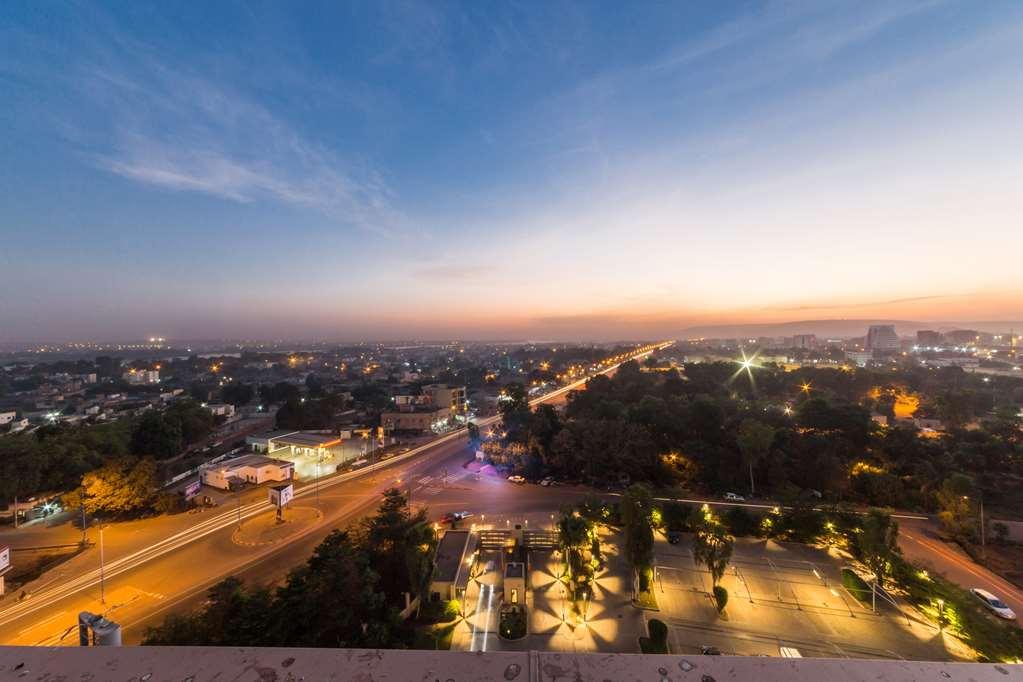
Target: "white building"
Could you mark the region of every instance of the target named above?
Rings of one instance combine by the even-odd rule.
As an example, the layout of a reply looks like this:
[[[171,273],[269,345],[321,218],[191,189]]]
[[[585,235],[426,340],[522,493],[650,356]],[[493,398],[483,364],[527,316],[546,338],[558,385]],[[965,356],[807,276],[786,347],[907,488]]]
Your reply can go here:
[[[205,405],[206,409],[210,411],[215,416],[223,416],[228,418],[233,417],[235,413],[235,409],[234,405],[230,404],[211,403]]]
[[[130,384],[137,385],[149,385],[159,383],[160,377],[158,370],[141,370],[131,369],[122,375],[123,379]]]
[[[279,482],[292,480],[294,472],[294,463],[255,454],[249,454],[212,465],[203,466],[200,470],[200,479],[203,484],[223,490],[228,490],[244,483],[259,484],[270,481]]]
[[[868,330],[865,346],[867,350],[883,352],[895,352],[900,350],[901,345],[900,340],[893,325],[871,325]]]

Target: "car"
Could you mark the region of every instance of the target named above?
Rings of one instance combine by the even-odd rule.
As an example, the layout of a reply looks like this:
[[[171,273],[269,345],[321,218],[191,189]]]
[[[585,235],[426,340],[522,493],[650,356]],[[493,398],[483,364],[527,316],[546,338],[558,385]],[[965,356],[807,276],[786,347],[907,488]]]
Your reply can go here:
[[[797,649],[793,647],[783,646],[779,646],[779,653],[781,657],[786,658],[802,658],[801,652]]]
[[[456,512],[449,512],[442,515],[440,519],[441,523],[451,523],[463,520],[474,515],[469,511],[458,511]]]
[[[557,482],[551,477],[546,477],[539,482],[540,486],[548,487],[557,485]]]
[[[741,502],[745,501],[744,496],[731,492],[726,492],[723,498],[727,501],[737,502]]]
[[[680,532],[676,531],[669,531],[667,535],[667,539],[670,544],[674,545],[680,543],[682,536]]]
[[[700,648],[701,655],[710,655],[719,656],[723,654],[720,649],[714,646],[708,645],[702,645]]]
[[[522,476],[518,475],[511,475],[506,479],[510,482],[521,485],[526,483],[526,479]]]
[[[971,588],[970,592],[975,596],[990,610],[998,617],[1008,620],[1012,620],[1016,619],[1016,613],[995,595],[981,588]]]

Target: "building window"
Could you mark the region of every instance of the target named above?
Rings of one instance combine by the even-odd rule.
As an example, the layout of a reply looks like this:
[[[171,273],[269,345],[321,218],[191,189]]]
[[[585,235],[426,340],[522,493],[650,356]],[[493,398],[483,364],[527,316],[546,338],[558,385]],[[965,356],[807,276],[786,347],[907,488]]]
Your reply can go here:
[[[517,604],[518,602],[518,592],[517,588],[513,588],[511,591],[511,603],[513,604]]]

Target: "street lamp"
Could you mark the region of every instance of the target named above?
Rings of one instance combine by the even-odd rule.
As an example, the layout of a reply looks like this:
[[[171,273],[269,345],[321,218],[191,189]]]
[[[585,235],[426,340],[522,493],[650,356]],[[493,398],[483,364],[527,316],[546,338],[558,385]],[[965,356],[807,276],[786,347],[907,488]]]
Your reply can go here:
[[[104,532],[105,528],[101,527],[99,530],[99,542],[100,564],[100,576],[101,598],[101,603],[105,605],[105,573],[104,550]]]

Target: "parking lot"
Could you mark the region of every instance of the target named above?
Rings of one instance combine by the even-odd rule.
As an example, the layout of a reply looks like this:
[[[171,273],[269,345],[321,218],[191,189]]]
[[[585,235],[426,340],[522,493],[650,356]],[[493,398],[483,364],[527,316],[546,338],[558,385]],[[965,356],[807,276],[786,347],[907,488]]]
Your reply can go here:
[[[843,588],[841,578],[842,557],[824,550],[800,544],[738,538],[731,564],[721,584],[730,592],[724,615],[717,613],[711,593],[711,577],[704,567],[697,567],[692,558],[691,537],[685,535],[679,545],[670,545],[660,537],[657,546],[656,594],[661,610],[660,618],[669,625],[669,641],[672,652],[693,654],[710,645],[727,654],[779,656],[780,646],[795,648],[804,656],[829,657],[900,658],[930,660],[956,659],[956,647],[905,604],[894,605],[879,600],[876,614]]]

